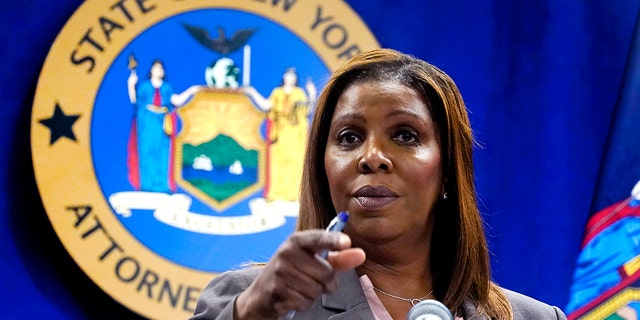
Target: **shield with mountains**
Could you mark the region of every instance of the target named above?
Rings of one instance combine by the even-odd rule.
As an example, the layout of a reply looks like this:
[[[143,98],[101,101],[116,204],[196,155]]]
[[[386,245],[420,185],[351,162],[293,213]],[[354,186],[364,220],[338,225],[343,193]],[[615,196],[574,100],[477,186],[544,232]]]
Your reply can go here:
[[[222,211],[226,208],[260,190],[264,185],[265,143],[260,131],[261,126],[265,118],[264,113],[256,109],[249,98],[239,91],[220,89],[208,89],[197,94],[190,103],[178,111],[183,122],[183,128],[178,137],[176,149],[178,153],[180,178],[177,180],[180,186],[218,211]]]

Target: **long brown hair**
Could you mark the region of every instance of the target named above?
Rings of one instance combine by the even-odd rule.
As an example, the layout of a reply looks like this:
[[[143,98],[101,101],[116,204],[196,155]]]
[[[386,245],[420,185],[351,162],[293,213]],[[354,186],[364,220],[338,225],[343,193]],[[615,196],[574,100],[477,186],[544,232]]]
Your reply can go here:
[[[336,214],[331,201],[329,186],[324,165],[324,156],[331,120],[339,97],[348,86],[356,82],[375,80],[393,80],[412,88],[427,101],[430,114],[436,124],[442,156],[443,184],[448,196],[446,200],[440,199],[434,209],[435,216],[432,243],[436,245],[431,248],[430,257],[434,291],[436,297],[454,311],[460,311],[466,299],[475,304],[480,312],[492,318],[512,319],[512,311],[506,298],[498,286],[492,283],[490,276],[489,257],[482,221],[477,205],[475,191],[472,152],[474,141],[466,107],[457,86],[449,76],[435,66],[409,55],[390,49],[377,49],[354,57],[334,73],[318,98],[310,133],[301,187],[300,213],[297,226],[298,230],[325,227]]]

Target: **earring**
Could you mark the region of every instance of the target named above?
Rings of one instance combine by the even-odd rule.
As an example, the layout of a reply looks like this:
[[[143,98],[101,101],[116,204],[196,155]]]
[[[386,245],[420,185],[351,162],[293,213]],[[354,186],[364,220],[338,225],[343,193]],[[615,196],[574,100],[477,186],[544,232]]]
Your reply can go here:
[[[444,192],[442,196],[442,197],[445,201],[448,197],[447,192]]]

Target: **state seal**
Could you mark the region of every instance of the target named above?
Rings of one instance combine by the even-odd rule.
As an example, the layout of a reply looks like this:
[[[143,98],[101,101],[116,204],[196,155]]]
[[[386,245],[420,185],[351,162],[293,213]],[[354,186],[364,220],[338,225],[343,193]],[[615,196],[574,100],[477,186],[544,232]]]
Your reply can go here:
[[[253,262],[267,261],[282,241],[294,230],[298,207],[298,190],[309,122],[314,110],[315,96],[333,70],[355,54],[378,47],[378,42],[354,11],[341,0],[241,0],[107,1],[89,0],[84,2],[67,22],[50,49],[39,78],[32,111],[31,132],[32,157],[37,185],[50,222],[64,247],[89,278],[121,304],[143,316],[156,319],[186,318],[193,313],[198,295],[207,282],[220,273]]]

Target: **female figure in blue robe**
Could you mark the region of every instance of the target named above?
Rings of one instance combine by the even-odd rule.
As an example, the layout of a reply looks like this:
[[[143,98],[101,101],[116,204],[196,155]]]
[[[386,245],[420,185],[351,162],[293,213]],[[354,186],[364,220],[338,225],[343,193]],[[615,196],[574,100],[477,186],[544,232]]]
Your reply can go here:
[[[176,186],[173,177],[173,144],[176,133],[177,108],[185,104],[202,87],[197,85],[192,86],[180,94],[174,93],[171,85],[164,81],[165,72],[163,63],[159,60],[155,60],[152,64],[149,74],[149,79],[137,86],[138,78],[134,68],[128,79],[128,92],[130,100],[136,109],[129,149],[129,157],[128,162],[130,183],[138,190],[154,192],[176,192]]]

